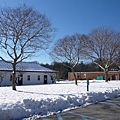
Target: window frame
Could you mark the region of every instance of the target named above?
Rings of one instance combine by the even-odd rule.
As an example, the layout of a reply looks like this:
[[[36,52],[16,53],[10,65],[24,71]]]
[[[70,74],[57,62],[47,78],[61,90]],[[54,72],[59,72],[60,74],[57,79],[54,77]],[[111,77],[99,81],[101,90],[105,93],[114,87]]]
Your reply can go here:
[[[40,81],[40,75],[38,75],[37,80]]]
[[[30,75],[27,75],[27,81],[30,81]]]

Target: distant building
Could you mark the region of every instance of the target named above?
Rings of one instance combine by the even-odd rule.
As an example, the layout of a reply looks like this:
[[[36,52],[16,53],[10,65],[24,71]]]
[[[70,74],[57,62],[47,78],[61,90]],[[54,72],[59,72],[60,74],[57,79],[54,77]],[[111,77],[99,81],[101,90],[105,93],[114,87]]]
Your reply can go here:
[[[22,63],[18,63],[16,69],[16,85],[33,85],[46,84],[50,84],[55,83],[56,79],[56,74],[57,72],[48,68],[42,66],[37,62],[20,62]],[[3,62],[5,61],[0,60],[0,86],[7,86],[12,85],[12,74],[13,70],[12,69],[12,65],[9,63]]]
[[[98,80],[104,80],[105,76],[104,72],[75,72],[77,79],[82,80],[88,79],[91,80],[95,79]],[[109,79],[110,77],[110,80],[120,80],[120,71],[109,71],[108,74]],[[68,72],[68,80],[71,80],[69,81],[74,80],[74,77],[72,72]]]

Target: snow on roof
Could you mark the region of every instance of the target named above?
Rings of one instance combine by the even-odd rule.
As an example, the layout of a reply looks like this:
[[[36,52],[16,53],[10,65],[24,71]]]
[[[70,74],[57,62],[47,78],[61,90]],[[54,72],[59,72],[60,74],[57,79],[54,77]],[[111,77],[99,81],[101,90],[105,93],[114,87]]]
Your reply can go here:
[[[16,69],[18,71],[24,71],[37,72],[35,71],[40,72],[57,72],[53,70],[42,66],[37,62],[21,62],[17,64]],[[0,61],[0,70],[2,70],[6,71],[4,70],[8,71],[12,71],[13,69],[12,68],[12,64],[5,62],[1,60]]]

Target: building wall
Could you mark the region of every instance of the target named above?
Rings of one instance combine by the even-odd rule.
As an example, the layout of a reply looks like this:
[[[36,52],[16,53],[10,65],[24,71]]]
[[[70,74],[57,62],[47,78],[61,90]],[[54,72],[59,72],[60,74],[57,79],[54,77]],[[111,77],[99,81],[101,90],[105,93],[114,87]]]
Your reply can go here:
[[[1,86],[7,85],[5,86],[11,85],[10,77],[11,73],[9,72],[0,72],[1,75],[2,73],[3,77],[3,81],[1,82]],[[0,79],[1,81],[1,76]]]
[[[75,72],[77,79],[82,80],[89,79],[90,80],[97,79],[97,76],[103,76],[103,79],[105,77],[104,72]],[[111,80],[120,80],[120,72],[118,71],[110,71],[108,74],[108,76],[110,79]],[[74,80],[74,77],[72,72],[69,72],[68,75],[68,80]]]
[[[52,84],[56,77],[56,73],[48,73],[34,72],[24,72],[20,73],[16,73],[16,78],[17,84],[20,79],[21,81],[21,77],[18,78],[18,76],[22,75],[22,85],[35,85],[44,84],[44,75],[48,76],[47,77],[47,84]],[[0,85],[3,86],[8,86],[12,84],[12,80],[11,82],[12,79],[9,77],[13,74],[11,72],[7,72],[3,71],[2,73],[0,70],[0,82],[3,78],[3,80]],[[28,78],[29,75],[29,80]],[[39,80],[38,78],[39,75]],[[52,75],[53,77],[51,77]],[[52,78],[54,77],[54,79]]]
[[[51,73],[41,73],[37,72],[39,73],[36,73],[32,72],[34,73],[28,72],[24,74],[23,75],[23,84],[26,85],[39,84],[44,84],[44,75],[47,75],[47,84],[52,84],[51,76],[56,76],[56,74],[54,73],[49,74]],[[30,80],[28,80],[28,76],[30,76]],[[40,80],[38,80],[38,76],[40,76]]]

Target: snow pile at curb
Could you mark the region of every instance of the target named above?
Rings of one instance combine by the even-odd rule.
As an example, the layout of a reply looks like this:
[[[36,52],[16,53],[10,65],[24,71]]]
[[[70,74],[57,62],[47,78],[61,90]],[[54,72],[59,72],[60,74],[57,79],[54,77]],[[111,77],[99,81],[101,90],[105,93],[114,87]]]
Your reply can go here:
[[[84,83],[80,83],[80,85],[76,86],[73,84],[61,84],[41,86],[22,86],[18,87],[18,89],[23,90],[28,88],[28,89],[27,93],[26,90],[22,92],[14,91],[12,91],[10,87],[1,88],[0,89],[1,91],[4,90],[9,93],[7,94],[11,94],[11,96],[7,95],[2,95],[2,99],[0,102],[0,119],[5,120],[13,120],[17,119],[17,120],[30,117],[34,115],[41,115],[41,116],[45,115],[49,115],[56,112],[62,111],[67,109],[68,110],[75,107],[83,105],[87,105],[95,103],[106,100],[107,99],[111,99],[120,95],[120,90],[118,86],[119,83],[117,81],[115,84],[109,83],[108,84],[101,82],[103,83],[91,83],[91,87],[95,87],[94,88],[93,92],[91,89],[88,93],[86,90],[86,84]],[[30,90],[34,88],[34,90],[33,91],[29,93],[29,89]],[[38,93],[34,92],[37,91],[39,88],[39,92]],[[42,89],[44,88],[44,94],[42,90]],[[53,92],[49,92],[53,90]],[[5,91],[3,92],[4,94],[5,92]],[[66,85],[66,89],[65,87]]]

